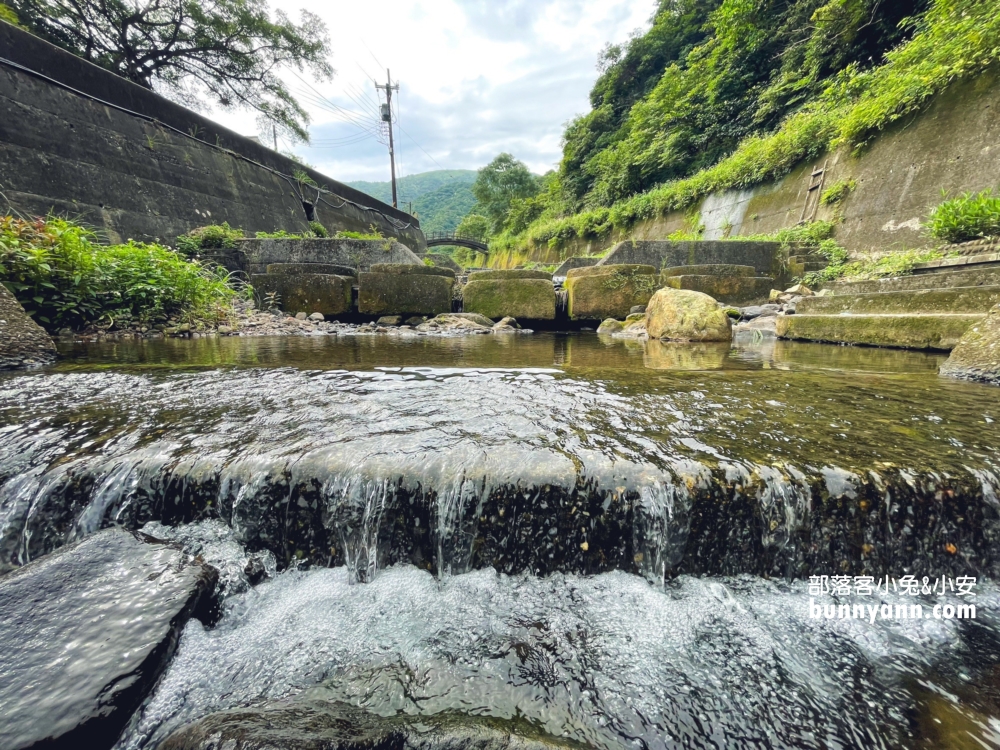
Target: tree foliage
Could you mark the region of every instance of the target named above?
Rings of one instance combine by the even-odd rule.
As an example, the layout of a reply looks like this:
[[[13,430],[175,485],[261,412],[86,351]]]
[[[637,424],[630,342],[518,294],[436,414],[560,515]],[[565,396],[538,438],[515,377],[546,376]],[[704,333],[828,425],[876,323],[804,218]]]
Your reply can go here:
[[[492,233],[501,232],[514,200],[530,198],[538,193],[539,187],[536,178],[525,165],[508,153],[502,153],[486,166],[480,169],[472,188],[473,193],[477,201],[477,211],[491,220]]]
[[[22,25],[33,33],[145,88],[157,90],[193,107],[208,99],[225,108],[251,108],[297,139],[308,140],[308,116],[277,74],[284,67],[310,71],[320,79],[329,78],[333,72],[327,61],[330,53],[326,29],[320,18],[304,10],[297,25],[279,10],[272,15],[265,0],[8,0]]]

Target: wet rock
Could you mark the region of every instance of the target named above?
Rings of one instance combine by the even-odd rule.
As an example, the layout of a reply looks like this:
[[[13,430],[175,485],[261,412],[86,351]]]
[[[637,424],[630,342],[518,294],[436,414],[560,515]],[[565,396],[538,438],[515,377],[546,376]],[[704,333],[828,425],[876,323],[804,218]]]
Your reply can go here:
[[[10,291],[0,283],[0,369],[5,369],[47,364],[56,358],[55,346],[48,334],[33,320],[27,314]]]
[[[314,312],[308,316],[309,320],[317,322],[321,322],[325,320],[325,316],[320,312]]]
[[[108,529],[38,560],[0,579],[0,646],[4,655],[0,668],[0,746],[7,750],[26,748],[110,748],[127,721],[158,680],[174,652],[182,627],[206,600],[218,576],[208,565],[192,561],[182,550],[118,529]]]
[[[630,308],[629,314],[644,314],[646,311],[646,305],[637,305]]]
[[[488,317],[478,313],[472,312],[463,312],[461,313],[450,313],[449,315],[453,317],[465,319],[486,327],[493,327],[494,321]]]
[[[425,322],[426,318],[418,316],[414,316],[405,320],[405,324],[410,327],[415,328]]]
[[[655,293],[649,303],[646,315],[646,328],[650,338],[690,341],[727,341],[731,339],[731,320],[712,297],[698,292],[665,288]]]
[[[541,734],[528,723],[452,713],[429,716],[406,716],[381,717],[343,703],[326,701],[303,696],[258,707],[216,713],[180,729],[172,734],[159,746],[161,750],[326,750],[544,750],[555,748],[581,748],[579,744]]]
[[[494,328],[491,320],[488,325],[483,325],[475,319],[461,314],[450,313],[439,315],[417,327],[417,331],[443,331],[473,333],[488,333]]]
[[[971,326],[961,338],[940,370],[942,375],[964,379],[1000,384],[1000,305],[996,305],[983,320]]]
[[[510,316],[504,316],[499,322],[494,325],[494,329],[505,327],[511,327],[509,328],[519,329],[520,326],[515,318]]]
[[[296,320],[301,320],[303,321],[307,319],[307,314],[304,312],[299,312],[294,316]]]
[[[768,337],[776,336],[777,315],[772,315],[760,316],[748,321],[739,322],[733,329],[735,334],[750,332],[748,333],[759,332]]]
[[[229,326],[225,325],[221,325],[217,327],[217,332],[221,335],[228,335],[233,333],[233,328]]]
[[[394,315],[396,316],[382,316],[376,321],[376,325],[381,326],[398,326],[402,324],[402,316]]]
[[[785,294],[800,296],[811,296],[813,293],[811,289],[802,284],[798,284],[785,290]]]
[[[625,327],[623,322],[613,318],[608,318],[601,323],[597,330],[598,333],[603,334],[613,334],[622,331]]]

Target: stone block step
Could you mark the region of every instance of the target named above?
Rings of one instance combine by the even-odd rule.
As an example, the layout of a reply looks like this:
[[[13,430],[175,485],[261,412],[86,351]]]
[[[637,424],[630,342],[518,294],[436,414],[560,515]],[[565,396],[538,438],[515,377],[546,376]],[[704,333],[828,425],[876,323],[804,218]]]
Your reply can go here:
[[[994,286],[964,287],[945,289],[902,291],[851,295],[839,295],[803,298],[797,305],[797,313],[834,315],[843,314],[969,313],[986,313],[995,305],[1000,304],[1000,285]]]
[[[671,288],[698,291],[711,296],[722,303],[739,304],[766,299],[775,283],[773,277],[740,276],[688,275],[672,276],[664,275],[659,278],[662,286]]]
[[[854,315],[795,314],[777,316],[776,332],[779,337],[789,339],[863,345],[920,349],[950,350],[955,347],[969,327],[986,318],[985,314],[910,314]]]
[[[806,263],[820,263],[824,264],[824,267],[829,264],[829,260],[825,256],[818,254],[805,254],[803,255],[795,255],[789,257],[789,263],[803,264]]]
[[[1000,268],[1000,253],[984,253],[952,258],[946,258],[917,265],[912,270],[914,274],[920,274],[937,272],[943,269],[953,270],[971,267],[969,266]]]
[[[845,294],[861,294],[928,289],[943,289],[959,287],[988,286],[1000,285],[1000,268],[988,267],[964,268],[960,270],[948,270],[922,274],[852,282],[832,282],[822,285],[836,295]]]
[[[662,270],[662,275],[666,277],[683,276],[691,275],[696,276],[739,277],[753,277],[757,275],[754,267],[750,266],[730,264],[702,264],[700,265],[690,265],[667,267]]]

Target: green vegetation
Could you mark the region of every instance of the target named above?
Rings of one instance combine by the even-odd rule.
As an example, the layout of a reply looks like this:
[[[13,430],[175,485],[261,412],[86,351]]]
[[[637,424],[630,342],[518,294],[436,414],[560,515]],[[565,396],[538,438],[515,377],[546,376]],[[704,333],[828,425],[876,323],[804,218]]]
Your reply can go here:
[[[821,204],[827,206],[833,206],[840,203],[856,188],[857,184],[853,178],[837,181],[823,192],[820,199]]]
[[[281,10],[272,15],[265,0],[214,0],[210,4],[192,0],[172,0],[168,2],[136,3],[125,0],[76,0],[69,2],[46,0],[8,0],[22,26],[36,35],[145,88],[171,91],[189,100],[196,99],[226,108],[252,108],[287,137],[308,142],[308,115],[290,92],[280,74],[283,69],[310,70],[318,79],[329,79],[334,71],[327,61],[331,53],[324,23],[315,15],[302,10],[299,24],[293,24]]]
[[[399,206],[404,210],[408,210],[412,202],[412,211],[418,218],[424,232],[447,232],[454,231],[463,217],[473,209],[476,200],[470,189],[478,174],[472,170],[438,170],[403,177],[397,181]],[[350,186],[387,203],[391,203],[391,184],[387,182],[352,182]]]
[[[123,322],[149,323],[175,316],[187,322],[217,323],[231,318],[236,297],[250,293],[248,287],[235,288],[225,271],[184,259],[180,254],[160,245],[132,242],[107,246],[100,245],[94,232],[70,221],[52,218],[29,221],[8,216],[0,218],[0,279],[15,295],[29,314],[51,331],[66,327],[82,327],[92,324],[108,326]]]
[[[928,220],[928,226],[931,236],[949,243],[959,243],[973,240],[1000,236],[1000,196],[994,195],[992,190],[988,189],[977,193],[967,193],[957,198],[944,201],[934,209]]]
[[[975,76],[997,60],[1000,47],[1000,17],[995,3],[972,0],[905,0],[896,4],[868,0],[791,0],[779,4],[757,0],[662,0],[651,30],[622,48],[609,48],[601,62],[605,68],[591,95],[592,111],[568,126],[560,172],[546,176],[547,186],[534,200],[536,215],[524,229],[508,229],[491,240],[491,251],[519,251],[542,246],[556,247],[570,239],[603,239],[613,231],[625,233],[638,222],[690,207],[711,192],[756,185],[785,175],[800,162],[841,146],[860,147],[891,123],[919,110],[955,80]]]
[[[916,265],[947,257],[941,250],[927,249],[892,252],[876,258],[869,258],[852,261],[847,260],[846,256],[833,262],[826,268],[820,271],[807,273],[802,280],[806,286],[813,287],[832,280],[859,280],[908,275]]]
[[[18,17],[13,9],[4,4],[0,3],[0,20],[16,26],[20,26]]]
[[[244,232],[240,229],[232,228],[227,222],[220,225],[210,225],[194,229],[183,235],[178,236],[176,240],[176,249],[181,253],[189,257],[196,256],[202,249],[231,249],[236,247],[236,241],[245,238]]]
[[[309,221],[309,227],[315,237],[326,238],[330,236],[329,232],[324,225],[317,221]]]

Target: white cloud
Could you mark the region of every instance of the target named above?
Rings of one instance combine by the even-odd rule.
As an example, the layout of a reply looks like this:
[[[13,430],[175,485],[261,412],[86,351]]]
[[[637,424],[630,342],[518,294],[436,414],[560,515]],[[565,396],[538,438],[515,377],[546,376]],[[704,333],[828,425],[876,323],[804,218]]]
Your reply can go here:
[[[399,173],[408,174],[440,168],[478,168],[503,150],[511,152],[539,173],[555,167],[560,157],[560,139],[565,122],[589,108],[587,96],[597,74],[595,66],[598,53],[607,42],[623,41],[633,29],[645,25],[656,6],[653,0],[368,0],[307,5],[328,24],[337,74],[332,82],[311,85],[330,101],[353,113],[363,127],[376,128],[378,98],[371,75],[384,82],[386,65],[401,85],[398,110],[401,129],[395,130]],[[341,181],[388,179],[388,150],[354,123],[304,100],[313,119],[311,130],[314,146],[296,146],[295,151],[326,174]],[[218,113],[218,120],[242,133],[253,134],[253,118],[244,114]],[[273,4],[296,18],[302,0],[276,0]],[[297,79],[288,78],[297,92],[305,88]]]

